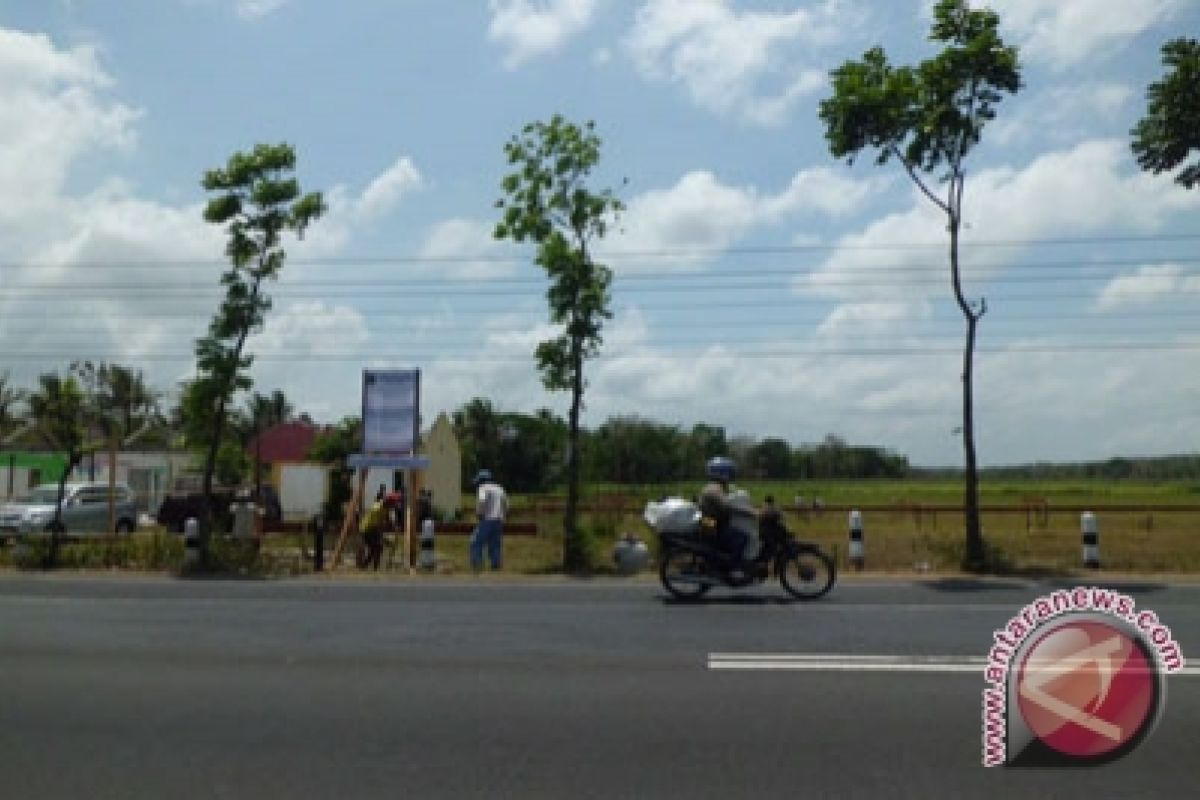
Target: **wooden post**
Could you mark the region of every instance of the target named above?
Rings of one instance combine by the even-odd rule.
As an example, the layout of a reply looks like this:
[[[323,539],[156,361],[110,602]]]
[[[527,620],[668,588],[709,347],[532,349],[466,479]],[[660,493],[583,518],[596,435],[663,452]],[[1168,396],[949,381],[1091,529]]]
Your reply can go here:
[[[420,470],[414,468],[408,472],[409,493],[405,516],[405,542],[408,566],[411,573],[416,567],[416,542],[415,531],[418,522],[415,518],[415,513],[418,495],[421,487]]]
[[[116,531],[115,508],[115,475],[117,459],[117,439],[115,435],[111,435],[110,440],[108,467],[108,523],[107,532],[113,535]]]
[[[329,571],[335,571],[339,566],[346,541],[358,517],[367,478],[368,471],[365,467],[360,469],[354,492],[351,499],[349,512],[345,516],[342,529],[329,566]]]

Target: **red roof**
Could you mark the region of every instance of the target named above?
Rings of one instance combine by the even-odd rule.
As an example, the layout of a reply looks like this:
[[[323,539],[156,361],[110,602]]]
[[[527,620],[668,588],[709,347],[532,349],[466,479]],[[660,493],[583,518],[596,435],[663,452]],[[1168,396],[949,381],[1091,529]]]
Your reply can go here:
[[[263,463],[288,462],[302,462],[308,460],[308,452],[320,431],[319,427],[303,422],[289,422],[276,425],[262,432],[260,436],[261,442],[261,451],[257,439],[251,438],[246,451],[253,459],[257,454]]]

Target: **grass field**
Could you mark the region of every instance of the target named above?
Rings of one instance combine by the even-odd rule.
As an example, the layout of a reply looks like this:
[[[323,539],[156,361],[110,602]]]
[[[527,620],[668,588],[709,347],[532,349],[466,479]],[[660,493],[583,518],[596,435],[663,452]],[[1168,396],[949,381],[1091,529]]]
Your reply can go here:
[[[982,482],[980,488],[984,538],[1010,570],[1064,572],[1081,567],[1080,511],[1089,509],[1098,516],[1102,566],[1108,570],[1142,572],[1200,572],[1200,484],[1192,482],[1152,483],[1101,481],[1035,482],[1031,481]],[[956,570],[962,561],[963,535],[961,481],[891,481],[753,482],[741,485],[759,505],[767,494],[774,496],[792,530],[800,537],[815,541],[837,554],[844,569],[848,536],[847,508],[863,509],[867,568],[873,570],[908,572]],[[691,484],[659,487],[594,487],[584,495],[596,509],[582,518],[583,527],[592,534],[597,566],[601,568],[617,536],[628,531],[654,543],[639,514],[644,501],[670,494],[692,496],[699,487]],[[543,557],[527,544],[510,544],[523,566],[537,572],[552,568],[561,546],[561,512],[543,510],[548,498],[514,498],[514,517],[536,519],[548,552]]]

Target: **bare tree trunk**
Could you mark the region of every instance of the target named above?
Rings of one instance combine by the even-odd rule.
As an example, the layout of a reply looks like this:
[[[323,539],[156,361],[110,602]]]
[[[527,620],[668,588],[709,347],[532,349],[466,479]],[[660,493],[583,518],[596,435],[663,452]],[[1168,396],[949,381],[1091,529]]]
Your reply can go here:
[[[579,454],[578,450],[579,430],[579,421],[583,390],[582,361],[582,342],[573,339],[571,356],[572,366],[572,401],[569,413],[568,450],[568,492],[564,518],[564,570],[568,572],[578,572],[587,566],[587,556],[577,528],[577,511],[579,495]]]
[[[966,537],[965,566],[976,571],[985,567],[985,556],[978,501],[978,476],[973,424],[973,357],[978,317],[974,313],[967,315],[967,331],[963,362],[963,415],[962,430],[965,466],[964,508]]]
[[[964,567],[971,570],[985,569],[985,550],[980,521],[978,498],[978,476],[974,434],[973,401],[973,361],[977,323],[987,308],[982,305],[976,312],[966,300],[962,292],[959,259],[959,238],[961,222],[959,211],[961,207],[961,175],[951,185],[951,202],[949,214],[950,254],[953,287],[956,300],[967,324],[962,371],[962,436],[965,466],[964,507],[965,541]]]
[[[249,333],[249,327],[243,327],[233,350],[230,372],[222,378],[213,430],[213,438],[209,445],[206,461],[202,488],[204,500],[203,517],[200,521],[200,560],[202,568],[208,568],[210,542],[214,519],[214,501],[212,486],[217,457],[226,422],[227,401],[233,390],[244,345]],[[255,280],[248,301],[248,307],[253,309],[258,299],[260,280]]]

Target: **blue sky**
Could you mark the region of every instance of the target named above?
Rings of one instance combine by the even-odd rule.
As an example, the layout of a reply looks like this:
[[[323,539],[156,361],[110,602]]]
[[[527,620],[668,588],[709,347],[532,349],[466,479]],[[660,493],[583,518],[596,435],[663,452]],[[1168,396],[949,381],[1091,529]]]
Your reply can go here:
[[[191,346],[216,308],[223,238],[202,220],[201,173],[259,141],[286,141],[296,146],[303,187],[325,192],[332,209],[290,253],[267,329],[251,340],[258,389],[283,388],[299,407],[329,422],[357,410],[363,367],[420,367],[426,418],[482,394],[504,410],[565,409],[567,397],[544,392],[531,360],[535,343],[548,335],[542,279],[528,251],[492,241],[505,141],[526,122],[556,114],[595,122],[605,146],[595,185],[617,188],[628,209],[599,251],[617,274],[603,357],[589,365],[585,425],[628,413],[689,426],[700,421],[724,425],[730,433],[813,442],[828,433],[897,449],[923,464],[959,464],[959,368],[963,325],[949,293],[942,220],[895,165],[846,164],[829,157],[816,111],[833,68],[879,43],[898,63],[927,57],[928,0],[767,2],[712,0],[507,0],[320,3],[315,0],[9,0],[0,13],[0,363],[20,383],[81,357],[133,364],[164,390],[192,372]],[[1144,110],[1144,87],[1161,75],[1161,42],[1200,31],[1198,0],[994,0],[1006,40],[1020,47],[1026,88],[1005,102],[968,165],[965,290],[988,299],[977,361],[977,438],[985,464],[1197,451],[1200,447],[1200,336],[1195,313],[1200,294],[1200,196],[1136,169],[1127,133]]]

